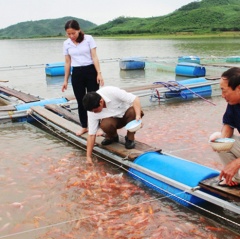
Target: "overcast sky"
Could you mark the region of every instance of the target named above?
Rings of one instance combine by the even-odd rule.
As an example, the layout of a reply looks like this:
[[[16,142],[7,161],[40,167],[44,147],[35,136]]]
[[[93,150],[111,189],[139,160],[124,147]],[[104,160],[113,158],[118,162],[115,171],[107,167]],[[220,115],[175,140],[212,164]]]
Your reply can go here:
[[[108,22],[120,16],[131,17],[140,17],[142,18],[156,16],[162,16],[172,12],[182,6],[194,1],[196,0],[116,0],[44,0],[0,0],[0,29],[16,24],[20,22],[60,18],[67,16],[77,17],[94,23],[98,25]]]

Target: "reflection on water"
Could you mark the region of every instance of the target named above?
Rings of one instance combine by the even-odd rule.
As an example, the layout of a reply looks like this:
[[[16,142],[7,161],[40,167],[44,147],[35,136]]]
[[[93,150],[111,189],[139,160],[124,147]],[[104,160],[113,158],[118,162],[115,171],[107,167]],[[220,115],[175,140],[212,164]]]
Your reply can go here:
[[[64,76],[46,76],[46,82],[48,86],[55,85],[62,85],[64,81]]]
[[[120,77],[123,79],[138,79],[145,78],[145,70],[143,69],[139,70],[122,70],[118,71],[120,72]]]
[[[119,74],[121,81],[120,80],[123,89],[124,87],[125,89],[129,86],[130,87],[132,86],[143,85],[147,84],[146,70],[142,69],[140,70],[119,70]]]
[[[51,87],[54,86],[59,85],[57,86],[62,86],[62,85],[64,81],[64,76],[50,76],[46,75],[46,80],[47,86]],[[71,76],[69,76],[68,83],[69,84],[71,84]]]

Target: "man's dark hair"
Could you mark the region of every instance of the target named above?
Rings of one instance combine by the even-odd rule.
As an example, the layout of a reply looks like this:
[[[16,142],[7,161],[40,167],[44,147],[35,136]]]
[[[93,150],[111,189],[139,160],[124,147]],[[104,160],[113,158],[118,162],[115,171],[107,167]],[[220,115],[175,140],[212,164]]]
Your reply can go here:
[[[233,67],[228,70],[224,72],[223,73],[221,76],[222,78],[226,78],[227,81],[228,79],[228,86],[232,88],[232,90],[235,90],[238,85],[239,87],[240,83],[240,68],[238,67]]]
[[[88,92],[83,98],[82,102],[85,109],[85,110],[89,111],[93,111],[92,110],[99,107],[100,105],[101,96],[98,93],[94,92]]]

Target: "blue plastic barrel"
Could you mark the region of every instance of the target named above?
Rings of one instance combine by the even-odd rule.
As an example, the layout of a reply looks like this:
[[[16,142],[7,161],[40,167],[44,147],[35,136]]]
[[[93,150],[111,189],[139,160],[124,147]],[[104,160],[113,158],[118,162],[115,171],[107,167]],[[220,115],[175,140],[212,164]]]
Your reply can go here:
[[[43,106],[49,104],[57,104],[66,103],[67,101],[67,99],[65,98],[56,98],[52,99],[49,99],[33,102],[28,103],[20,104],[16,106],[15,106],[17,110],[27,110],[31,108],[33,106]]]
[[[191,63],[195,63],[200,64],[200,58],[197,56],[182,56],[178,57],[178,62],[181,63],[183,62],[188,63],[186,62]]]
[[[190,187],[196,187],[202,181],[206,179],[218,176],[220,172],[207,167],[187,160],[155,152],[149,152],[141,155],[134,160],[134,163],[161,175]],[[201,204],[204,200],[181,190],[177,188],[138,171],[130,167],[129,171],[131,176],[141,181],[145,184],[151,187],[161,193],[167,195],[173,194],[177,196],[169,196],[176,201],[178,201],[182,204],[189,206],[189,202],[196,204]],[[186,202],[180,199],[186,200]]]
[[[119,66],[121,70],[135,70],[144,69],[145,67],[145,61],[140,58],[135,57],[133,58],[123,58],[123,59],[119,61]]]
[[[65,62],[59,62],[55,63],[47,64],[46,63],[45,70],[46,75],[51,76],[60,76],[65,74],[64,63]]]
[[[206,71],[205,67],[202,66],[198,64],[194,63],[178,63],[175,69],[175,71],[176,75],[192,77],[201,77],[206,75]]]
[[[202,97],[210,97],[212,94],[212,89],[211,85],[199,86],[189,88],[190,84],[192,86],[207,82],[208,81],[204,78],[193,78],[191,79],[178,81],[175,83],[179,83],[178,89],[179,88],[183,88],[179,91],[175,92],[166,92],[165,95],[166,98],[180,98],[187,99],[189,100],[194,98],[198,98],[197,94],[201,96]],[[182,85],[187,87],[190,89],[183,89],[185,88],[180,86]],[[196,94],[194,94],[195,92]]]

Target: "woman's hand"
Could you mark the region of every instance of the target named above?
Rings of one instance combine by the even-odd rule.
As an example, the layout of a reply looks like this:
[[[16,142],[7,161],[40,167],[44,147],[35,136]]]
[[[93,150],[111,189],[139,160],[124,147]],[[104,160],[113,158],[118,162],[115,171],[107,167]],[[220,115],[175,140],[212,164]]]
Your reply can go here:
[[[68,81],[67,83],[65,80],[62,86],[62,92],[65,92],[63,91],[67,90]]]
[[[101,86],[105,85],[104,84],[104,81],[102,77],[101,72],[99,72],[97,76],[97,83]]]

